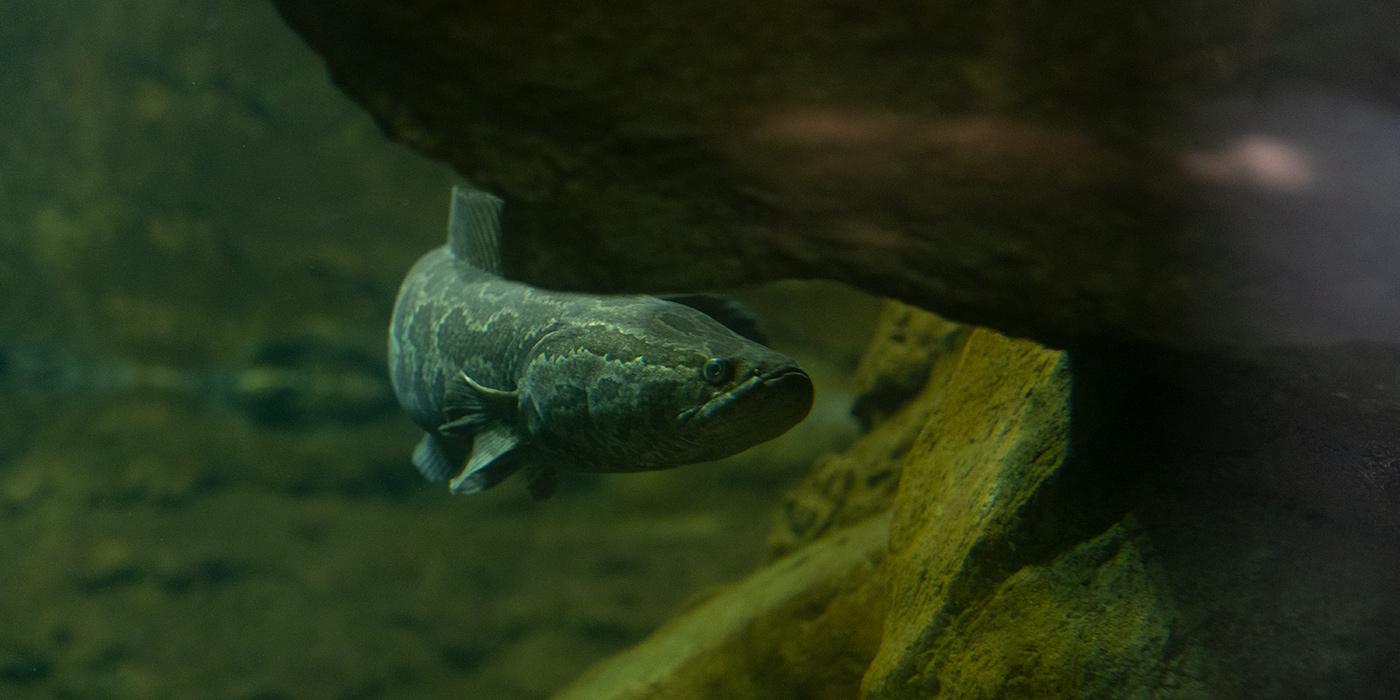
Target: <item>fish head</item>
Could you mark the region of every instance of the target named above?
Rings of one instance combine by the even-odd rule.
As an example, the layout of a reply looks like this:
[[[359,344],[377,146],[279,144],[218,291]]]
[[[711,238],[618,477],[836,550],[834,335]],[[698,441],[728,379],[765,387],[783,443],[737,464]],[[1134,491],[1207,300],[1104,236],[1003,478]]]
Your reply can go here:
[[[611,472],[656,469],[723,458],[783,434],[807,415],[814,397],[811,380],[792,358],[736,334],[703,313],[687,306],[643,297],[628,308],[619,308],[594,323],[575,325],[539,342],[522,381],[522,401],[527,427],[543,446],[574,456],[582,467]]]

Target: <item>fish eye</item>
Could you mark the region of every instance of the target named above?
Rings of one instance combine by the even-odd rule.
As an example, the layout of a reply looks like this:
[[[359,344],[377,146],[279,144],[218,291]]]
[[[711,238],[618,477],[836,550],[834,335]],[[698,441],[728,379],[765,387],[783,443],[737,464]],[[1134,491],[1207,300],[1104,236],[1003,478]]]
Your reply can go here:
[[[705,364],[702,371],[703,377],[706,382],[713,384],[718,384],[726,381],[733,375],[733,366],[731,362],[722,358],[711,358]]]

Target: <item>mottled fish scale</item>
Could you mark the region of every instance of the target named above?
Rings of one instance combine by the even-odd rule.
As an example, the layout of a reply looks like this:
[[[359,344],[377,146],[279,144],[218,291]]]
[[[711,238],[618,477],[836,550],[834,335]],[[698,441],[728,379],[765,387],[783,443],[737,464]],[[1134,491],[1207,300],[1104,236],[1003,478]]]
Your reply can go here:
[[[752,329],[752,317],[731,302],[687,295],[720,316],[715,318],[689,306],[647,296],[608,296],[551,292],[500,278],[500,201],[487,194],[456,188],[447,245],[429,252],[412,269],[401,286],[389,332],[390,374],[401,405],[426,434],[414,454],[414,462],[428,478],[449,478],[454,492],[468,493],[491,487],[515,470],[527,470],[533,494],[548,495],[556,469],[631,471],[664,468],[723,457],[780,434],[807,414],[813,396],[810,381],[791,359],[735,333],[719,321],[728,310],[737,312],[732,327]]]

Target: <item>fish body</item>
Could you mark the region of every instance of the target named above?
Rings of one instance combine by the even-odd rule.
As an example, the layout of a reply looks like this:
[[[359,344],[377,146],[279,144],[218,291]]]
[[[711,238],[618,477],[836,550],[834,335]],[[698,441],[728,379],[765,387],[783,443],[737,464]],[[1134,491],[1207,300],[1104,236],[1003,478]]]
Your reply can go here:
[[[501,201],[487,193],[454,188],[447,244],[429,252],[411,269],[400,288],[389,330],[389,372],[399,404],[425,433],[414,452],[413,463],[429,480],[449,479],[452,492],[473,493],[489,488],[519,469],[527,473],[532,493],[542,498],[552,491],[557,470],[617,472],[661,469],[725,457],[781,434],[801,420],[811,407],[812,382],[793,360],[735,332],[695,306],[703,306],[741,330],[751,329],[750,321],[721,303],[685,304],[649,296],[595,295],[550,291],[507,280],[500,275]]]

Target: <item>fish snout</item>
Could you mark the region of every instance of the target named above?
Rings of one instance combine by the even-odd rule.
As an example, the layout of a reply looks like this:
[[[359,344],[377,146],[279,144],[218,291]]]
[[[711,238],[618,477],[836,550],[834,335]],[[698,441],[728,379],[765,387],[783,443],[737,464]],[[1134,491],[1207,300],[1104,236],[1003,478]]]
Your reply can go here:
[[[814,385],[809,375],[793,363],[773,369],[759,376],[760,387],[756,390],[764,395],[762,402],[765,416],[775,424],[782,426],[773,437],[784,432],[806,417],[812,406],[814,399]]]

